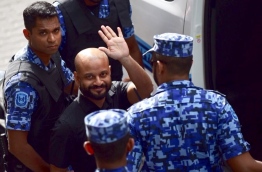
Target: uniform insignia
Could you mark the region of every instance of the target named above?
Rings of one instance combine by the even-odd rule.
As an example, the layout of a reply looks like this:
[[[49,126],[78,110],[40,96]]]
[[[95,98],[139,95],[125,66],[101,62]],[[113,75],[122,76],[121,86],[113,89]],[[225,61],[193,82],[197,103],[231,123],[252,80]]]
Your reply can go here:
[[[24,92],[18,92],[16,93],[15,102],[16,106],[23,108],[27,106],[28,100],[28,94],[27,94]]]

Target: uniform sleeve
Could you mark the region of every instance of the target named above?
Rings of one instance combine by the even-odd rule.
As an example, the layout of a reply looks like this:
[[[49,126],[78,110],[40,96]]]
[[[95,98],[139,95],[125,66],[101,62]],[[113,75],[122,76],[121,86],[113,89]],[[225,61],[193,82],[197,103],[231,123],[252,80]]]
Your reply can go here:
[[[220,151],[221,151],[224,159],[227,160],[231,158],[239,155],[250,150],[250,146],[248,142],[245,141],[241,132],[241,127],[238,118],[230,104],[229,105],[227,101],[226,103],[222,111],[221,110],[220,118],[218,122],[218,139]]]
[[[54,165],[59,168],[67,168],[70,164],[71,151],[73,150],[73,146],[72,142],[73,136],[71,133],[71,131],[69,125],[65,122],[63,120],[59,119],[56,123],[54,128],[52,130],[50,140],[50,147],[49,152],[50,164]]]
[[[31,126],[31,116],[36,109],[37,109],[37,105],[38,99],[39,99],[38,94],[34,88],[29,84],[25,82],[17,81],[19,82],[12,82],[18,78],[19,78],[19,75],[12,77],[7,84],[8,84],[4,93],[5,95],[6,102],[7,106],[6,127],[8,129],[14,130],[29,131]]]
[[[66,67],[66,65],[65,61],[61,59],[61,64],[62,70],[65,76],[67,83],[64,85],[66,86],[70,84],[74,79],[74,76],[70,69]]]
[[[137,128],[135,127],[139,124],[136,124],[135,116],[137,115],[131,113],[130,111],[127,121],[128,119],[128,124],[130,129],[130,133],[132,137],[133,137],[135,142],[134,147],[131,152],[130,151],[127,157],[127,167],[129,171],[139,171],[139,168],[141,164],[142,160],[143,153],[142,150],[142,146],[139,135],[137,132]]]
[[[125,39],[126,39],[134,35],[134,26],[133,25],[129,27],[126,27],[122,28],[123,35]],[[132,13],[132,8],[130,4],[129,13],[130,19],[131,21]]]

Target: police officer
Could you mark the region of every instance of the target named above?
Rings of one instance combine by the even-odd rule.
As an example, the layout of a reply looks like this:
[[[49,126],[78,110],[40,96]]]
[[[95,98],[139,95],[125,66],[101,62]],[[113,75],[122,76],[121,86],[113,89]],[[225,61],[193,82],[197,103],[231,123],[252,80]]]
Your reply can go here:
[[[126,164],[126,156],[129,151],[133,149],[134,142],[133,138],[130,137],[129,133],[129,129],[127,123],[127,112],[123,110],[117,109],[111,109],[109,110],[104,110],[96,111],[92,113],[87,115],[84,120],[86,128],[87,140],[84,144],[84,147],[87,153],[95,156],[97,167],[96,172],[123,172],[127,171]]]
[[[23,12],[25,28],[23,33],[28,42],[26,46],[16,53],[6,72],[4,87],[4,97],[6,104],[6,126],[8,138],[8,144],[10,153],[8,157],[8,171],[49,171],[49,159],[48,150],[50,134],[50,130],[65,107],[65,96],[64,91],[69,93],[73,80],[73,75],[71,71],[65,67],[65,62],[60,57],[58,50],[61,40],[61,36],[60,25],[55,7],[51,4],[43,1],[38,1],[27,7]],[[77,92],[77,85],[75,89]]]
[[[74,60],[77,53],[84,49],[88,48],[93,47],[97,48],[102,46],[106,46],[102,39],[101,39],[97,33],[101,25],[109,26],[116,32],[116,28],[120,27],[122,30],[130,51],[130,55],[143,67],[142,56],[135,38],[134,33],[134,28],[132,24],[131,17],[132,12],[129,0],[57,0],[54,4],[57,8],[58,13],[63,32],[62,43],[60,49],[61,56],[72,71],[75,71]],[[111,76],[113,80],[122,80],[123,71],[122,70],[122,66],[120,62],[109,57],[112,72]]]
[[[145,155],[145,163],[142,170],[151,171],[199,171],[204,172],[223,171],[223,165],[225,160],[233,171],[262,171],[262,163],[254,160],[249,153],[250,145],[245,141],[241,132],[238,118],[231,106],[222,94],[218,92],[201,88],[194,85],[189,79],[189,74],[192,63],[193,38],[189,36],[173,33],[166,33],[154,36],[154,46],[150,51],[152,55],[151,63],[153,71],[154,79],[158,86],[157,90],[151,97],[140,102],[130,107],[129,112],[128,121],[131,133],[135,140],[135,145],[133,150],[128,156],[128,169],[136,172],[143,154]]]

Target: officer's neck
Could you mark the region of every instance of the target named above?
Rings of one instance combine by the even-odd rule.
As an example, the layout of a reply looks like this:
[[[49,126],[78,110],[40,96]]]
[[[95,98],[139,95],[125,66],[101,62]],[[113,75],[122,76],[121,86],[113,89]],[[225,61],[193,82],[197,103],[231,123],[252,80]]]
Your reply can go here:
[[[102,161],[95,157],[96,159],[96,164],[98,169],[109,169],[107,170],[112,169],[116,169],[126,166],[126,157],[124,157],[121,159],[120,159],[114,163],[110,162],[111,163],[103,161]]]
[[[52,55],[40,52],[41,51],[37,51],[31,47],[30,47],[34,53],[42,62],[45,66],[48,66],[50,62],[50,60],[52,56]]]

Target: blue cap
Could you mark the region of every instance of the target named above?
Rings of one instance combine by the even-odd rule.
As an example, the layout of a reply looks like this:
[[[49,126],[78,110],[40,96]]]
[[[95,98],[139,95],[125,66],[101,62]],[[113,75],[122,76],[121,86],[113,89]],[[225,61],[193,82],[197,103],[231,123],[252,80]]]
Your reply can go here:
[[[108,110],[99,110],[94,112],[87,115],[84,120],[86,128],[86,133],[89,140],[89,141],[101,144],[109,143],[114,142],[124,137],[129,131],[129,130],[127,122],[127,111],[118,109],[112,109]]]
[[[156,35],[154,37],[154,47],[142,55],[144,55],[149,52],[153,52],[152,51],[156,52],[165,56],[178,57],[187,57],[192,55],[193,47],[193,38],[190,36],[174,33],[162,33],[164,34]]]

